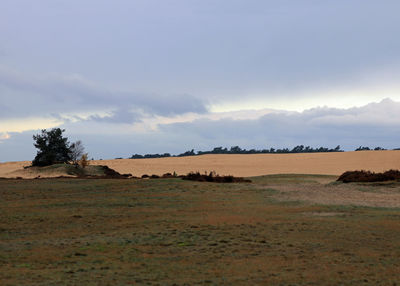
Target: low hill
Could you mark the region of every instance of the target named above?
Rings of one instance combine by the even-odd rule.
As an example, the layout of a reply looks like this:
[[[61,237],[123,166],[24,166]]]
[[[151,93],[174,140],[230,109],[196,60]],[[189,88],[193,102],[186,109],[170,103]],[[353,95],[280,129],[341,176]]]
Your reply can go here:
[[[185,174],[198,171],[202,173],[212,171],[222,175],[231,175],[241,177],[245,177],[258,176],[272,174],[312,174],[339,175],[346,171],[353,170],[368,170],[376,172],[382,172],[391,169],[400,169],[400,150],[389,151],[361,151],[326,153],[277,154],[235,154],[207,155],[183,157],[177,158],[177,157],[153,159],[121,159],[92,161],[92,164],[103,164],[121,173],[130,173],[136,176],[144,174],[154,174],[161,175],[168,172],[175,172],[179,174]]]
[[[136,176],[140,176],[144,174],[153,175],[151,174],[161,175],[168,172],[173,173],[174,171],[178,174],[185,174],[198,171],[202,173],[213,171],[221,175],[231,175],[241,177],[247,177],[271,174],[313,174],[340,175],[346,171],[353,170],[367,170],[375,172],[381,172],[392,169],[400,169],[400,150],[386,150],[384,151],[362,151],[323,153],[277,154],[247,154],[207,155],[183,157],[177,157],[150,159],[126,159],[98,160],[90,161],[90,166],[101,165],[105,165],[113,169],[122,174],[130,173]],[[31,164],[30,160],[22,162],[16,162],[0,163],[0,177],[14,177],[18,176],[25,177],[36,177],[36,174],[24,173],[19,172],[24,171],[23,167]],[[54,177],[62,175],[53,170],[50,174]]]
[[[66,177],[83,177],[88,178],[92,177],[97,178],[122,178],[126,177],[113,170],[106,166],[98,165],[88,166],[84,168],[73,166],[75,165],[61,164],[54,164],[54,165],[43,167],[39,167],[25,166],[21,169],[15,170],[9,173],[4,177],[27,178],[43,178]]]

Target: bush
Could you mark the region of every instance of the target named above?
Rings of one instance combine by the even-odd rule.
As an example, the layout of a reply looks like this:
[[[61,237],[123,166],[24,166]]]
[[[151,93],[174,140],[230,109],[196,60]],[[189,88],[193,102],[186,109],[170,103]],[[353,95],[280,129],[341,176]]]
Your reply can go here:
[[[86,153],[82,155],[79,161],[79,165],[84,169],[85,167],[89,165],[88,154]]]
[[[163,173],[162,178],[176,178],[177,176],[175,172],[173,173],[175,174],[167,173],[164,174]]]
[[[337,181],[341,181],[345,183],[356,182],[378,182],[387,181],[400,180],[400,171],[398,170],[390,170],[383,173],[376,173],[368,171],[362,170],[360,171],[348,171],[344,173],[339,177]]]
[[[181,178],[185,180],[190,180],[204,182],[228,183],[234,183],[251,182],[251,180],[245,179],[241,177],[235,177],[230,175],[226,176],[221,176],[215,173],[215,171],[212,171],[207,174],[207,171],[205,174],[201,174],[198,172],[191,172]]]

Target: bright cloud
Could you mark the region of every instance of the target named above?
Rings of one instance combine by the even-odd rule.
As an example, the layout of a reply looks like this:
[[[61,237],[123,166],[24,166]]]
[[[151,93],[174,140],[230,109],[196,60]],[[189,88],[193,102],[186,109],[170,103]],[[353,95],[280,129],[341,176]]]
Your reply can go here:
[[[11,137],[9,134],[4,132],[5,133],[0,133],[0,143],[5,140],[10,139]]]

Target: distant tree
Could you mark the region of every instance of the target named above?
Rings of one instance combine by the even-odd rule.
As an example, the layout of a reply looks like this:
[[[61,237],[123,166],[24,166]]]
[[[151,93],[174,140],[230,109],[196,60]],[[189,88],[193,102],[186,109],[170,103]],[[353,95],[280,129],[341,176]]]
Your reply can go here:
[[[227,148],[220,147],[216,147],[209,153],[216,154],[221,154],[228,153],[228,152]]]
[[[338,147],[337,145],[333,151],[334,152],[341,152],[341,147],[339,144]]]
[[[68,138],[62,136],[62,133],[66,130],[58,128],[55,128],[49,131],[43,129],[41,134],[33,135],[33,140],[35,141],[34,146],[38,149],[37,154],[32,162],[32,166],[46,166],[51,165],[57,163],[68,163],[71,159]]]
[[[237,154],[235,153],[241,153],[242,151],[242,149],[238,146],[234,146],[230,148],[230,152],[233,153]]]
[[[179,157],[186,156],[192,156],[196,155],[194,151],[194,149],[192,149],[192,150],[184,152],[184,153],[178,155]]]
[[[374,149],[375,151],[382,150],[387,150],[385,148],[379,147],[375,147]]]
[[[355,148],[355,151],[367,151],[372,150],[368,147],[359,146],[356,150]]]
[[[302,153],[304,149],[304,145],[299,145],[295,147],[289,152],[294,153]]]
[[[84,147],[81,141],[79,140],[70,145],[69,149],[70,151],[70,157],[72,162],[76,167],[79,165],[79,161],[80,161],[82,157],[85,153]]]

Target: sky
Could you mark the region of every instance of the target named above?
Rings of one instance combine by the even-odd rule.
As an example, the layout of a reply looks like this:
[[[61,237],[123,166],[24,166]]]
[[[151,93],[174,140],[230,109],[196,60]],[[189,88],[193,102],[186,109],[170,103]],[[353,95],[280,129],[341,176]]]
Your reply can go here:
[[[182,153],[188,150],[208,150],[218,146],[230,147],[238,145],[244,148],[290,148],[299,144],[334,148],[340,144],[344,150],[353,150],[359,146],[400,148],[400,32],[400,1],[342,0],[274,0],[84,0],[1,0],[0,5],[0,161],[32,160],[36,154],[31,137],[42,129],[63,128],[70,141],[82,140],[90,158],[130,157],[134,153]]]

